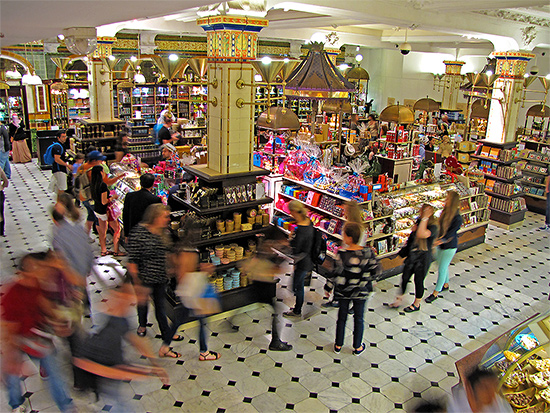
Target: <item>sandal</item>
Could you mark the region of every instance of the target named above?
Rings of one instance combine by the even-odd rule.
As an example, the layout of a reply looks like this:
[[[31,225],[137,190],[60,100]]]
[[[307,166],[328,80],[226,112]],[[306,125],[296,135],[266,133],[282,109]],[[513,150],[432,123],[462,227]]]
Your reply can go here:
[[[174,335],[172,339],[172,341],[183,341],[184,339],[184,337],[180,335]]]
[[[112,255],[113,253],[113,252],[108,250],[108,251],[101,252],[101,256],[105,256]]]
[[[394,302],[390,303],[387,303],[383,304],[390,308],[399,308],[401,304],[402,300],[403,299],[396,298]]]
[[[419,306],[414,306],[414,304],[412,304],[408,307],[404,308],[404,312],[408,312],[406,313],[412,312],[419,311],[420,307],[420,304],[417,305]]]
[[[341,352],[342,346],[338,346],[335,344],[333,348],[334,353],[338,353],[337,354]]]
[[[137,335],[141,337],[144,337],[146,334],[146,327],[138,327],[137,331]]]
[[[180,358],[182,355],[179,353],[171,349],[168,350],[168,351],[164,353],[160,353],[160,350],[159,353],[159,357],[170,358]]]
[[[125,252],[119,252],[121,251],[113,253],[113,256],[118,257],[123,257],[129,255]]]
[[[436,300],[439,296],[432,293],[433,294],[429,294],[431,295],[429,296],[424,300],[428,303],[431,303]]]
[[[206,353],[200,353],[199,358],[200,361],[207,361],[218,360],[221,356],[222,355],[218,353],[213,351],[209,351]]]

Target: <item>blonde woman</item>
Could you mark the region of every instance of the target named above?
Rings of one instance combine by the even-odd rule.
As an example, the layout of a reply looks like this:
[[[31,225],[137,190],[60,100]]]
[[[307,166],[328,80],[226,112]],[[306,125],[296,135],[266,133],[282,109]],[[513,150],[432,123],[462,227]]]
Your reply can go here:
[[[419,218],[414,226],[405,246],[400,252],[400,256],[405,257],[401,286],[401,294],[397,296],[393,303],[387,305],[392,308],[398,308],[401,304],[403,297],[406,292],[408,282],[409,282],[414,273],[415,293],[415,298],[414,303],[403,310],[406,312],[412,312],[420,310],[420,305],[424,292],[424,281],[432,260],[432,247],[438,231],[437,221],[434,215],[434,208],[429,204],[423,204],[419,212]]]
[[[460,203],[460,198],[458,193],[454,191],[449,191],[445,201],[445,205],[439,220],[439,230],[440,236],[434,243],[438,248],[437,254],[438,266],[438,280],[434,291],[425,301],[430,303],[437,299],[440,292],[449,288],[449,265],[457,250],[458,244],[458,236],[457,232],[460,228],[463,222],[462,218],[459,211]]]
[[[297,227],[290,237],[290,245],[292,248],[292,252],[294,259],[293,290],[296,297],[296,302],[294,308],[282,314],[288,317],[301,317],[303,302],[304,304],[304,284],[306,276],[313,270],[312,250],[314,241],[315,230],[307,214],[307,210],[302,203],[294,200],[289,203],[290,215],[295,219]]]

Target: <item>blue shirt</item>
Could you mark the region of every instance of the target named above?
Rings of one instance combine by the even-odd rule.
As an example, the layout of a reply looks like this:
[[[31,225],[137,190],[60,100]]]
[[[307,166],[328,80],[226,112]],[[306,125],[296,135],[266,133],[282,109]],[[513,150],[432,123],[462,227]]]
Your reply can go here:
[[[83,277],[86,277],[92,270],[94,259],[94,255],[88,239],[88,236],[84,228],[79,224],[73,224],[65,220],[54,224],[52,245],[55,250],[61,253],[74,270]]]

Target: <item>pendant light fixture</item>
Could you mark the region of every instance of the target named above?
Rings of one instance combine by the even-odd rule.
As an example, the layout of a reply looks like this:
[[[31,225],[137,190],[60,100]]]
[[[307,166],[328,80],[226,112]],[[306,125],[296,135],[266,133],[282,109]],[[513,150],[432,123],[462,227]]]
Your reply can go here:
[[[136,68],[137,70],[134,76],[134,82],[137,84],[142,84],[146,83],[146,81],[145,76],[141,73],[141,69],[140,65],[137,65]],[[141,62],[140,55],[141,50],[140,49],[140,34],[139,31],[137,35],[138,45],[138,56],[136,60],[136,62]]]
[[[10,70],[6,71],[6,78],[16,80],[20,80],[22,77],[21,73],[17,70],[16,66],[14,65],[12,69],[13,70]]]
[[[33,70],[32,74],[28,69],[26,74],[22,76],[21,81],[23,85],[33,86],[38,85],[43,85],[42,80]],[[34,56],[33,54],[33,68],[35,64]],[[25,56],[26,54],[26,44],[25,46]],[[32,48],[31,51],[32,53]]]

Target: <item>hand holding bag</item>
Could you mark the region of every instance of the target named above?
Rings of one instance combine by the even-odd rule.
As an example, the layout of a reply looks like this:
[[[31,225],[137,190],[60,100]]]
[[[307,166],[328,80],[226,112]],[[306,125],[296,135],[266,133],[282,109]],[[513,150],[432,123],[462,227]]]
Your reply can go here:
[[[114,221],[118,219],[121,216],[122,212],[117,204],[111,201],[108,205],[107,208],[107,212],[108,220],[110,221]]]

